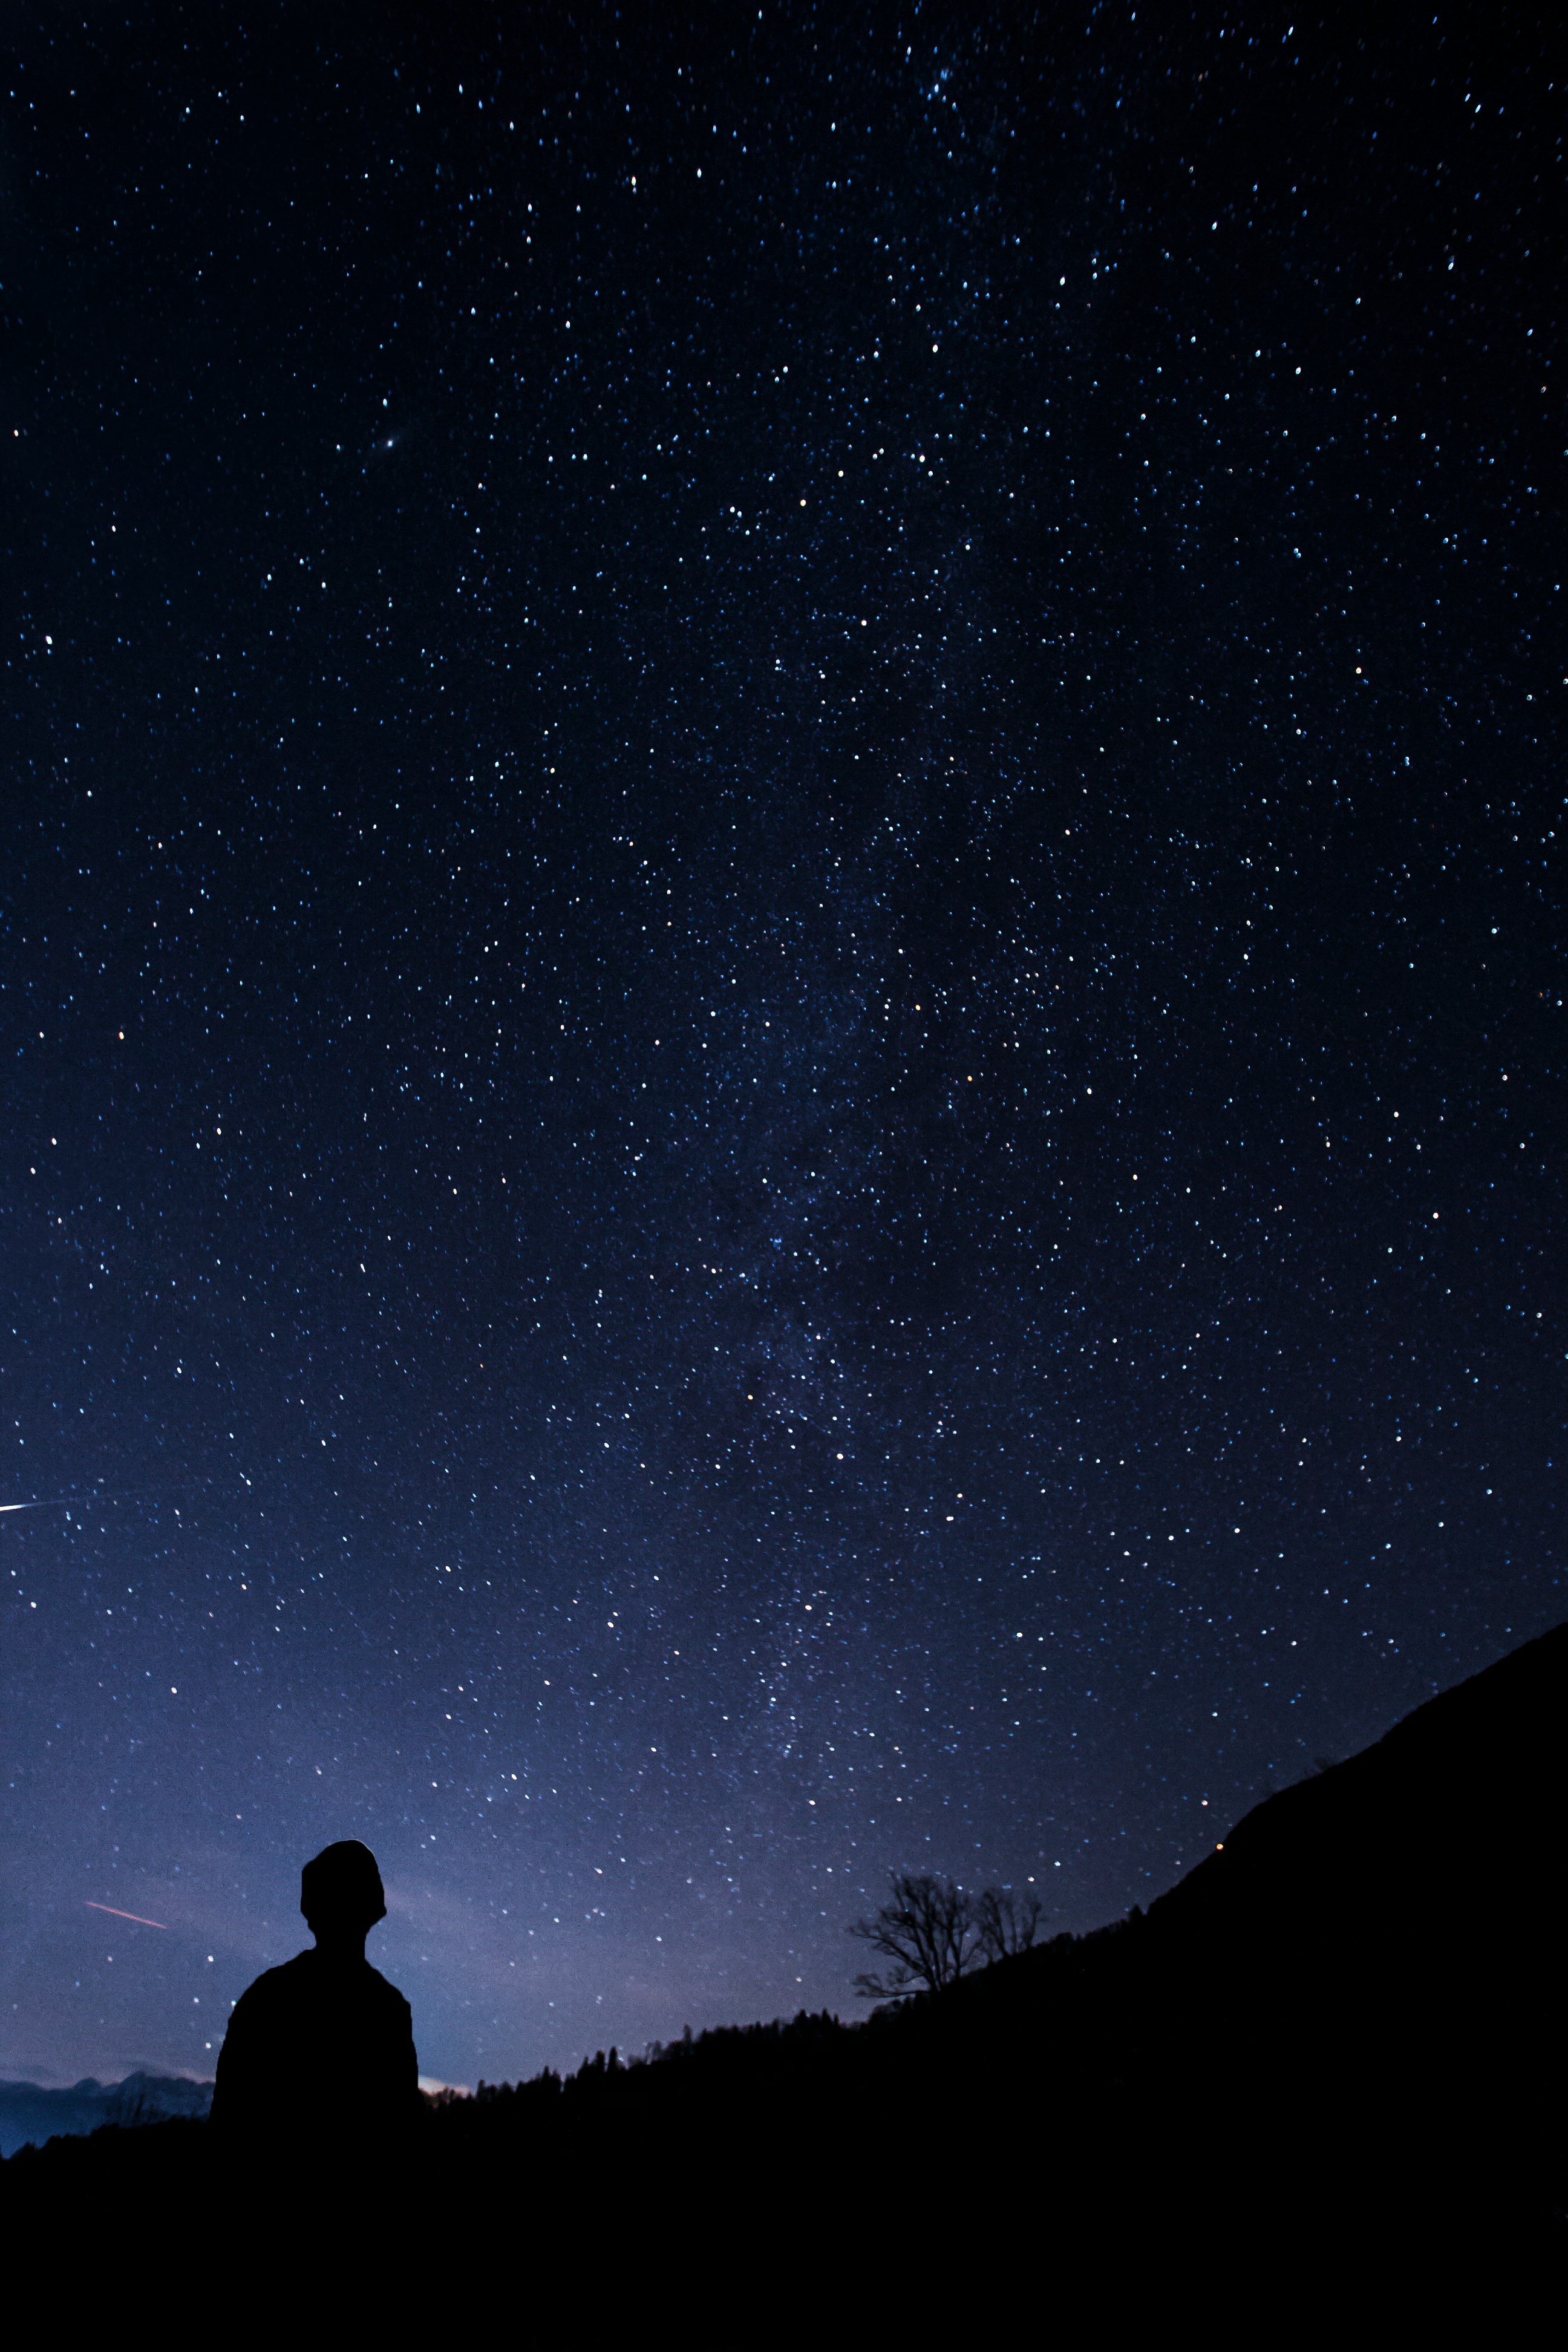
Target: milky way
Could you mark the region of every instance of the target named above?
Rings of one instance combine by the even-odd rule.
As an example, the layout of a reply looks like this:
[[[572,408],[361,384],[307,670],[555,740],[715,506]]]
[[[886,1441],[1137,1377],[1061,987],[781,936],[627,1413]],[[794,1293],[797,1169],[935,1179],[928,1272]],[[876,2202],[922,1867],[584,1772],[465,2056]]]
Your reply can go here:
[[[340,1835],[374,1846],[392,1907],[372,1953],[410,1996],[426,2072],[471,2083],[721,2020],[852,2003],[852,1919],[896,1864],[1035,1887],[1054,1927],[1088,1927],[1171,1885],[1247,1806],[1561,1617],[1562,1233],[1557,1143],[1560,521],[1550,59],[1470,20],[1088,11],[1029,34],[1005,11],[443,11],[426,23],[224,7],[25,25],[4,114],[5,740],[3,1492],[0,1561],[9,1740],[2,2074],[210,2070],[230,2001],[299,1942],[299,1864]]]

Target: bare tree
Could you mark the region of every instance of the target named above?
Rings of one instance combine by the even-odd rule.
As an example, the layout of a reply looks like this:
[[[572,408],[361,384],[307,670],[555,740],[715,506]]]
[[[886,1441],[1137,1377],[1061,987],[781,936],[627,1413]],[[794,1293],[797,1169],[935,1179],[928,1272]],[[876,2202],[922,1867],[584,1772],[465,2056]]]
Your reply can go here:
[[[978,1948],[982,1958],[986,1965],[1032,1948],[1037,1938],[1043,1907],[1038,1897],[1033,1895],[1019,1898],[1009,1889],[994,1886],[984,1889],[974,1898],[973,1911]]]
[[[867,1942],[892,1965],[882,1974],[862,1973],[854,1979],[861,1998],[897,2003],[923,1991],[939,1991],[970,1971],[980,1960],[981,1946],[973,1900],[960,1885],[936,1874],[891,1873],[891,1899],[871,1918],[853,1922],[847,1932]]]

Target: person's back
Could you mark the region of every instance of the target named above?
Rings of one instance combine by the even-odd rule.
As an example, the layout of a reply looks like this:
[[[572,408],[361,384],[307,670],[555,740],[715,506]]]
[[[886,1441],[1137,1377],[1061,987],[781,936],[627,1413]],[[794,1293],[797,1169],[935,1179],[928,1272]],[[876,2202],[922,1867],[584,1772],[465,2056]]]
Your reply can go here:
[[[324,1849],[302,1872],[300,1908],[315,1937],[315,1948],[261,1975],[241,1997],[231,2016],[216,2069],[212,2121],[227,2152],[238,2160],[320,2160],[340,2156],[395,2162],[422,2114],[408,2002],[363,1957],[364,1937],[384,1914],[384,1898],[374,1857],[355,1840]]]

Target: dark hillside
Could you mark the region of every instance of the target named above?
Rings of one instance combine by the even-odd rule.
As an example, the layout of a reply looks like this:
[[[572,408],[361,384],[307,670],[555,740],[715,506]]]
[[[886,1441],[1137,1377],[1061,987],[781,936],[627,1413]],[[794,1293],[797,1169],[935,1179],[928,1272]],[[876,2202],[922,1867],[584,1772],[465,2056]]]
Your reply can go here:
[[[1269,1799],[1243,1819],[1218,1851],[1152,1909],[1170,1933],[1232,1933],[1267,1919],[1270,1932],[1307,1939],[1337,1937],[1348,1910],[1364,1935],[1426,1943],[1438,1916],[1446,1937],[1492,1943],[1498,1929],[1553,1883],[1560,1848],[1568,1673],[1568,1625],[1510,1654],[1488,1670],[1418,1708],[1368,1750]]]
[[[1557,1925],[1568,1699],[1568,1628],[1561,1628],[1418,1710],[1371,1749],[1267,1801],[1148,1914],[998,1963],[939,1997],[847,2027],[826,2016],[706,2033],[629,2069],[603,2054],[564,2082],[552,2074],[436,2106],[418,2163],[392,2204],[354,2222],[384,2248],[436,2239],[480,2266],[526,2264],[534,2310],[637,2293],[639,2279],[700,2260],[708,2292],[814,2296],[858,2280],[923,2275],[931,2296],[1023,2273],[1054,2282],[1058,2308],[1156,2290],[1161,2278],[1219,2258],[1233,2282],[1288,2271],[1316,2280],[1519,2277],[1557,2243],[1563,2179],[1555,2139],[1563,2082]],[[7,2203],[39,2226],[85,2209],[202,2212],[214,2183],[202,2126],[55,2143],[4,2167]],[[317,2210],[321,2176],[303,2200],[279,2182],[280,2214]],[[333,2179],[331,2210],[353,2214],[352,2184]],[[309,2097],[301,2095],[301,2164],[310,2159]]]
[[[1268,1799],[1147,1914],[1076,1943],[1063,1938],[969,1979],[921,2026],[956,2085],[967,2071],[1010,2072],[1043,2111],[1070,2115],[1086,2145],[1107,2109],[1119,2113],[1158,2174],[1165,2215],[1217,2216],[1265,2241],[1280,2230],[1341,2247],[1358,2229],[1381,2247],[1443,2240],[1451,2258],[1482,2244],[1541,2242],[1556,2229],[1564,2188],[1557,2123],[1563,2087],[1561,1908],[1568,1715],[1568,1627],[1561,1627],[1415,1711],[1373,1748]]]
[[[1125,1963],[1155,1991],[1162,1984],[1270,2024],[1271,2038],[1321,2037],[1325,2028],[1373,2034],[1418,2059],[1439,2018],[1446,2047],[1486,2049],[1489,2070],[1502,2043],[1541,2032],[1557,1958],[1552,1927],[1562,1868],[1568,1691],[1568,1626],[1562,1626],[1415,1711],[1371,1748],[1276,1794],[1246,1816],[1205,1862],[1118,1934],[1130,1937]],[[1053,1944],[961,1986],[959,2003],[1027,2012],[1060,1960]]]

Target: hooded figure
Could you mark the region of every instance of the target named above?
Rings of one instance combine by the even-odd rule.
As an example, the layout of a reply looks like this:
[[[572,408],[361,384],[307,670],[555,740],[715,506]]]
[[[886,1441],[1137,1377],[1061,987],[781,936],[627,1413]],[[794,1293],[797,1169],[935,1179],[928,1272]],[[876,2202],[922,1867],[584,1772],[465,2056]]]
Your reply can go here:
[[[393,2159],[406,2143],[422,2112],[409,2005],[364,1958],[365,1936],[386,1915],[384,1890],[374,1856],[360,1841],[331,1843],[304,1866],[300,1910],[315,1939],[314,1948],[258,1978],[235,2006],[218,2060],[212,2118],[235,2155],[331,2156],[338,2153]]]

